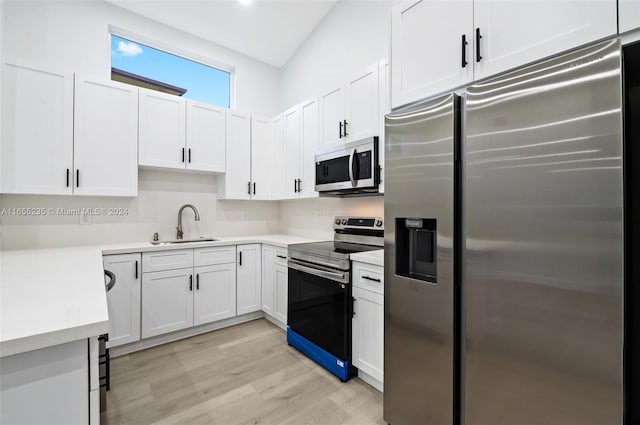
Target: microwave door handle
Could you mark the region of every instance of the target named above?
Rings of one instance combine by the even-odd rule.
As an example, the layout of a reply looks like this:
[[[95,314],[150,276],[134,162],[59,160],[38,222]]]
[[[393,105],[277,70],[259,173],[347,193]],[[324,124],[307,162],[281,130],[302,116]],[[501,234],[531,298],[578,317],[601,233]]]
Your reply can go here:
[[[352,186],[356,187],[356,181],[354,175],[354,161],[356,153],[356,148],[354,148],[351,153],[349,159],[349,176]]]

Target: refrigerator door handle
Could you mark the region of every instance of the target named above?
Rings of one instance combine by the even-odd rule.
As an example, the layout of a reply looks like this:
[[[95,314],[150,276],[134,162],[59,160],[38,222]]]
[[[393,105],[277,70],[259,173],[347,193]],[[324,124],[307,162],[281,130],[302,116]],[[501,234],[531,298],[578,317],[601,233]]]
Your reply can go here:
[[[349,176],[352,186],[354,186],[355,187],[357,183],[356,182],[354,175],[354,160],[356,153],[356,148],[354,148],[351,153],[349,159]]]

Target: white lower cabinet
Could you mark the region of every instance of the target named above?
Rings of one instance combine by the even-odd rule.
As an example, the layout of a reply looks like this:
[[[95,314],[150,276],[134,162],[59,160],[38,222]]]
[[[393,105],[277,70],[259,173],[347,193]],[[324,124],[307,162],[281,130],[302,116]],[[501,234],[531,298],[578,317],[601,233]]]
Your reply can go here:
[[[142,338],[146,338],[183,329],[193,326],[193,268],[152,272],[143,274],[142,283]]]
[[[143,253],[142,298],[142,339],[236,316],[236,246],[214,247],[180,250],[175,250]],[[183,267],[169,270],[158,270],[163,267],[172,268],[177,266]]]
[[[141,275],[140,271],[141,253],[129,254],[108,255],[103,257],[104,268],[114,273],[116,280],[115,284],[107,294],[107,298],[109,317],[109,340],[106,347],[110,348],[140,340],[141,312],[140,308],[141,296]]]
[[[262,250],[262,259],[263,263],[262,274],[262,308],[263,312],[286,326],[287,321],[287,300],[288,284],[287,249],[268,245],[263,245]]]
[[[220,320],[236,316],[236,269],[235,262],[231,263],[207,266],[195,267],[196,285],[193,301],[194,303],[194,324],[195,326]]]
[[[262,306],[262,266],[261,244],[248,244],[237,246],[238,261],[237,266],[237,281],[236,285],[237,303],[237,314],[240,315],[261,310]]]
[[[352,322],[352,357],[353,365],[358,368],[360,377],[382,391],[384,363],[384,320],[383,267],[363,263],[353,262],[353,284],[354,314]]]

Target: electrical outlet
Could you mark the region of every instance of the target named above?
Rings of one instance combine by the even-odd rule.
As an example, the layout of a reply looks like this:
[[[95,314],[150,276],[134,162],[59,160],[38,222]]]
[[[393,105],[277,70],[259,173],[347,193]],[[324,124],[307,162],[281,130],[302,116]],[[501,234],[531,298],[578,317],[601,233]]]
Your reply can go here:
[[[82,209],[80,215],[80,224],[83,225],[87,225],[91,224],[91,213],[90,209]]]
[[[241,211],[240,216],[241,214],[241,221],[248,221],[249,217],[249,212],[247,211]]]

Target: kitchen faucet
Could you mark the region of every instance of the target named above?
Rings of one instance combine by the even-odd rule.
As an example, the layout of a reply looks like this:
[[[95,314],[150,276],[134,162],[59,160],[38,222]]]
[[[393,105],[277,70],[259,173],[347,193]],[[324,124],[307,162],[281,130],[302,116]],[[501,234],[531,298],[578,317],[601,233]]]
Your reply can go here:
[[[182,213],[185,208],[190,208],[194,211],[195,217],[195,221],[200,221],[200,217],[196,207],[190,204],[185,204],[179,209],[178,216],[177,236],[175,237],[178,239],[183,239],[182,218]]]

